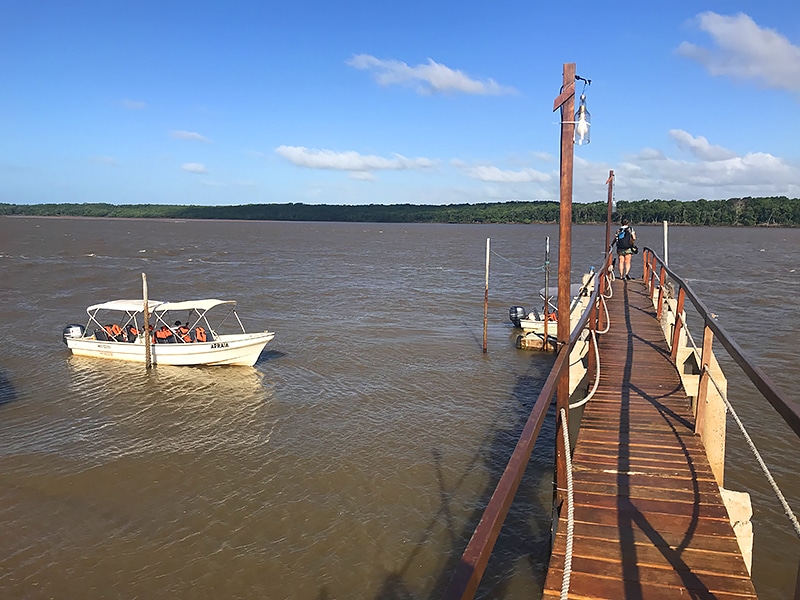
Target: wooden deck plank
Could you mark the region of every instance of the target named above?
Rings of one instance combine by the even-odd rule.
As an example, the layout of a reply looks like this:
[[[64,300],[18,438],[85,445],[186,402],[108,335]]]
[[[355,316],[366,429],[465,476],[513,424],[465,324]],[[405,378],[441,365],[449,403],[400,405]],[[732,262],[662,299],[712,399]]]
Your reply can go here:
[[[611,328],[599,341],[601,372],[599,388],[584,412],[573,458],[574,528],[570,598],[654,600],[680,597],[740,600],[757,598],[700,438],[693,434],[693,415],[643,283],[616,281],[613,298],[608,301]],[[566,545],[566,510],[562,508],[543,597],[559,598]]]

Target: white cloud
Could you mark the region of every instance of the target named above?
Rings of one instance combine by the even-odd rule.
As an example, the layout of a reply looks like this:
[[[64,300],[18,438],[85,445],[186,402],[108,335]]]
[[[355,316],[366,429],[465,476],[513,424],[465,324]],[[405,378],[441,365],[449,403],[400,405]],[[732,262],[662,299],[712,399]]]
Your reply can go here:
[[[275,153],[298,166],[309,168],[349,171],[357,173],[366,173],[379,170],[414,170],[430,168],[436,165],[437,161],[424,158],[416,158],[410,159],[396,153],[393,158],[387,158],[371,155],[362,155],[354,151],[340,152],[329,150],[310,149],[300,146],[284,146],[277,147]],[[365,178],[362,174],[359,178]]]
[[[519,170],[504,170],[495,166],[481,165],[480,166],[462,167],[462,171],[470,178],[486,182],[505,183],[528,183],[532,182],[543,183],[552,180],[550,175],[530,168],[526,168]]]
[[[141,110],[147,107],[146,103],[142,101],[137,101],[125,99],[120,102],[120,107],[131,110]]]
[[[706,138],[702,136],[694,137],[685,131],[676,129],[669,130],[669,135],[676,143],[680,149],[688,151],[701,160],[712,161],[719,161],[729,159],[737,156],[734,152],[719,146],[709,144]]]
[[[354,171],[349,174],[349,177],[352,179],[364,181],[375,181],[376,179],[375,175],[369,172],[361,171]]]
[[[184,163],[181,168],[185,171],[194,174],[207,174],[207,170],[206,166],[200,163]]]
[[[701,136],[695,137],[686,132],[673,130],[669,134],[680,148],[690,150],[696,160],[680,160],[651,149],[645,149],[615,167],[617,198],[624,199],[658,198],[663,199],[694,200],[701,198],[716,199],[751,196],[785,196],[796,197],[800,191],[800,166],[768,153],[754,152],[739,156],[718,146],[712,146]]]
[[[771,29],[759,27],[749,16],[741,13],[735,16],[726,16],[704,11],[696,17],[697,26],[711,36],[715,47],[703,48],[689,42],[682,42],[676,51],[680,55],[700,63],[714,76],[729,76],[740,79],[752,79],[769,88],[800,91],[800,47],[794,45],[784,36]]]
[[[372,71],[376,80],[381,86],[397,85],[410,85],[415,87],[418,93],[424,94],[439,93],[462,93],[478,95],[501,95],[517,93],[512,87],[502,86],[492,79],[476,80],[459,70],[454,70],[428,58],[427,64],[412,66],[398,60],[382,60],[370,55],[360,54],[347,59],[346,64],[360,70]]]
[[[172,130],[169,132],[169,136],[176,139],[180,139],[190,141],[209,143],[210,140],[198,133],[194,132],[178,130]]]
[[[94,162],[111,166],[119,166],[117,160],[112,157],[104,156],[96,156],[92,158]]]

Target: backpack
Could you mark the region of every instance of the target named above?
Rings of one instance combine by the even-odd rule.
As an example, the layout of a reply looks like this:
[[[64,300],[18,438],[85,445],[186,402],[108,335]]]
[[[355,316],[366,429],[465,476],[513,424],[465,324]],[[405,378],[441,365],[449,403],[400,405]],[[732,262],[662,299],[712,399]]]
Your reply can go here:
[[[626,250],[631,249],[633,245],[630,227],[619,228],[621,229],[617,232],[616,239],[617,250]]]

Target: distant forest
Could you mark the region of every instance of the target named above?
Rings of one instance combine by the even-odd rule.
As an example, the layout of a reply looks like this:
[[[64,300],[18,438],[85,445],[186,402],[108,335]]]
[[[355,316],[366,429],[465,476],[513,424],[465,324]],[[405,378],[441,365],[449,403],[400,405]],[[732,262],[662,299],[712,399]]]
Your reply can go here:
[[[399,223],[453,223],[462,224],[485,223],[557,223],[559,218],[559,203],[553,201],[517,202],[435,205],[311,205],[299,203],[221,206],[171,205],[140,204],[136,205],[116,205],[104,203],[76,203],[21,205],[0,203],[0,215],[129,218],[203,219]],[[626,216],[633,224],[655,224],[664,221],[679,225],[718,226],[800,226],[800,199],[783,197],[748,197],[723,200],[698,200],[694,201],[658,200],[618,201],[613,216],[614,221]],[[607,215],[607,202],[581,203],[573,202],[573,222],[579,224],[604,223]]]

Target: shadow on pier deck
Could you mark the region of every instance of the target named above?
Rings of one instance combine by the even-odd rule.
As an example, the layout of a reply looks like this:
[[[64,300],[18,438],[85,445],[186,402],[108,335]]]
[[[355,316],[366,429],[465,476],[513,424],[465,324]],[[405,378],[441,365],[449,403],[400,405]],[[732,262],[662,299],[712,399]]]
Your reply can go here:
[[[756,594],[700,437],[694,434],[694,415],[659,325],[646,286],[640,281],[616,281],[608,307],[612,328],[600,338],[600,385],[584,412],[573,457],[574,527],[569,598],[647,599],[658,598],[756,598]],[[562,586],[567,526],[565,508],[560,516],[543,598],[559,598]]]

